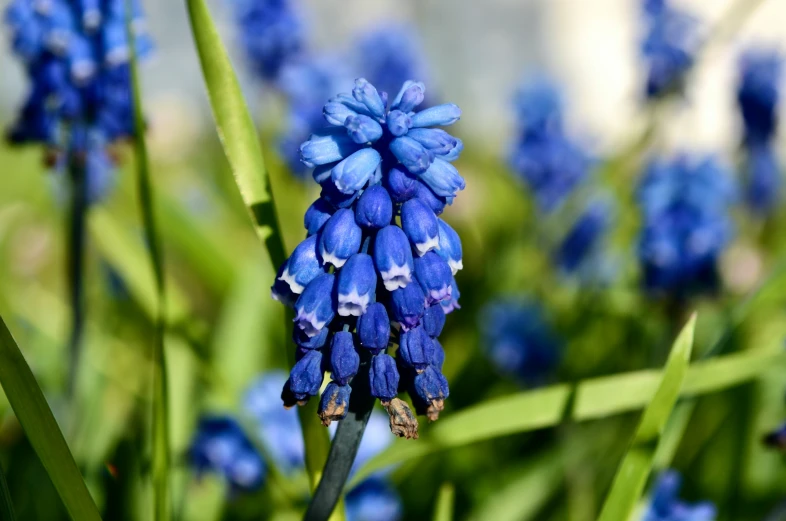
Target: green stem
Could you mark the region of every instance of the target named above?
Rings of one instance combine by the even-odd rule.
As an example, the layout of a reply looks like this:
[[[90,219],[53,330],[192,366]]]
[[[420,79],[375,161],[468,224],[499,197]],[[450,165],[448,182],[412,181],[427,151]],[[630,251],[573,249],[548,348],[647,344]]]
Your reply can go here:
[[[70,157],[69,162],[69,172],[71,179],[72,194],[71,207],[71,216],[68,229],[69,244],[68,251],[67,271],[70,289],[70,295],[72,314],[71,329],[69,339],[69,357],[67,393],[72,400],[76,391],[78,366],[84,329],[85,311],[84,286],[84,263],[86,238],[85,223],[88,204],[87,199],[87,185],[85,177],[85,170],[82,159]]]
[[[15,521],[16,519],[6,479],[0,464],[0,519],[7,521]]]

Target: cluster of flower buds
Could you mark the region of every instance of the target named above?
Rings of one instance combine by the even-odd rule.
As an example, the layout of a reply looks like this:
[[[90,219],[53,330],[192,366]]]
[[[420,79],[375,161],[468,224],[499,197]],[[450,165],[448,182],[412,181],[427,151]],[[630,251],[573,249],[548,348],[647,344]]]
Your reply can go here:
[[[424,99],[424,84],[408,80],[389,104],[386,92],[380,92],[365,79],[357,79],[352,94],[340,94],[325,105],[323,114],[331,127],[301,145],[302,161],[313,170],[313,177],[322,187],[321,196],[306,212],[304,221],[307,237],[280,268],[272,290],[273,297],[295,308],[294,340],[297,345],[297,361],[281,394],[286,406],[301,404],[321,392],[324,371],[331,372],[331,380],[322,392],[319,414],[326,425],[347,415],[353,379],[362,371],[367,371],[370,393],[381,401],[390,415],[392,432],[409,438],[417,436],[417,423],[408,405],[397,397],[400,391],[408,391],[417,411],[436,421],[448,394],[448,384],[441,371],[445,354],[438,340],[447,314],[458,307],[459,292],[453,275],[462,267],[462,250],[458,234],[438,216],[464,186],[464,181],[452,164],[463,148],[461,141],[442,130],[430,127],[449,125],[459,120],[461,110],[451,103],[415,111]],[[395,359],[387,353],[393,344],[399,345]]]

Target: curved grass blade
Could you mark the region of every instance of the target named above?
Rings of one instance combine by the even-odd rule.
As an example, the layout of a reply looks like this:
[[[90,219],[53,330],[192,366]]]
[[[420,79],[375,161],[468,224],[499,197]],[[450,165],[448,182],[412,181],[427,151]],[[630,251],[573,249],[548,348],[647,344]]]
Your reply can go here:
[[[100,521],[100,516],[56,421],[34,376],[1,316],[0,318],[0,382],[8,400],[28,438],[29,442],[38,456],[64,504],[69,516],[75,521]]]
[[[186,0],[190,22],[216,124],[217,131],[241,195],[255,226],[256,233],[266,246],[274,270],[283,263],[286,257],[273,197],[258,136],[227,53],[222,43],[204,0]],[[300,411],[299,415],[304,436],[307,468],[312,484],[318,482],[318,475],[327,456],[330,444],[326,430],[321,427],[317,415]]]
[[[0,519],[10,521],[16,521],[16,516],[14,512],[9,490],[7,484],[6,479],[1,466],[0,467]]]
[[[429,426],[424,426],[417,444],[397,440],[386,450],[370,460],[354,474],[347,488],[351,488],[375,472],[385,467],[436,452],[502,436],[556,426],[562,421],[573,388],[565,383],[533,391],[526,391],[488,401],[455,413]],[[662,372],[645,370],[612,376],[590,379],[579,383],[575,388],[576,397],[569,417],[574,421],[586,421],[637,410],[649,403],[654,395]],[[728,355],[690,365],[680,396],[691,397],[717,392],[757,378],[769,371],[786,371],[786,354],[780,350],[757,350]]]
[[[658,444],[662,433],[677,401],[686,376],[693,344],[696,317],[695,313],[677,338],[668,359],[659,385],[652,400],[645,410],[632,440],[632,444],[619,467],[598,519],[602,521],[623,521],[629,519],[641,495],[652,468]]]
[[[454,515],[455,487],[450,483],[444,483],[440,488],[437,498],[433,520],[434,521],[453,521]]]
[[[137,185],[144,231],[154,275],[157,301],[155,317],[155,336],[152,353],[153,366],[152,439],[152,471],[155,519],[159,521],[168,521],[171,517],[171,503],[169,485],[170,453],[169,448],[169,425],[165,344],[166,316],[167,312],[163,254],[156,224],[149,168],[149,159],[144,136],[145,126],[142,110],[142,105],[135,40],[131,22],[132,14],[131,0],[126,0],[126,31],[129,43],[134,125],[134,147],[136,159]]]

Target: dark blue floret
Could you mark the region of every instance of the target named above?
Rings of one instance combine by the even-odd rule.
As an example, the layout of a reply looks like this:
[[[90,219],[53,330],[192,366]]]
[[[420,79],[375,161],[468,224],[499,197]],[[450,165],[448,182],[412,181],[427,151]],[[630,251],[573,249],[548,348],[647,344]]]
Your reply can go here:
[[[648,97],[655,98],[670,92],[681,90],[685,73],[693,64],[698,45],[696,21],[689,15],[674,8],[665,1],[659,2],[645,1],[645,21],[647,25],[646,35],[642,45],[642,52],[648,68],[645,93]]]
[[[560,268],[569,273],[574,272],[588,259],[597,248],[609,224],[609,210],[608,205],[601,201],[597,201],[589,206],[574,224],[559,245],[555,255]]]
[[[675,471],[665,471],[658,479],[651,497],[650,505],[644,516],[642,521],[715,521],[717,514],[716,509],[712,503],[706,502],[691,504],[680,500],[678,496],[681,480],[679,474]]]
[[[449,103],[419,111],[415,110],[424,100],[425,86],[408,80],[394,97],[364,79],[357,79],[351,93],[331,97],[323,110],[325,126],[299,147],[303,163],[313,169],[313,177],[322,187],[321,198],[308,209],[304,222],[308,235],[279,270],[273,296],[287,303],[299,292],[295,305],[296,362],[282,396],[286,405],[301,403],[318,392],[323,370],[331,371],[332,379],[321,399],[320,414],[324,423],[343,418],[350,398],[350,386],[365,357],[370,359],[371,394],[381,399],[389,414],[391,430],[399,436],[417,437],[417,423],[407,403],[396,397],[400,387],[414,389],[416,375],[431,368],[438,373],[445,356],[436,339],[444,327],[446,314],[458,307],[459,291],[453,274],[462,267],[461,241],[453,229],[436,217],[464,186],[464,181],[450,164],[463,150],[463,142],[440,129],[429,128],[453,124],[461,116],[458,107]],[[432,391],[422,410],[435,420],[448,391],[444,376],[431,374],[420,382]],[[391,340],[391,319],[397,324],[400,357],[405,365],[403,385],[395,362],[386,352]],[[326,340],[332,338],[329,354],[323,354]]]

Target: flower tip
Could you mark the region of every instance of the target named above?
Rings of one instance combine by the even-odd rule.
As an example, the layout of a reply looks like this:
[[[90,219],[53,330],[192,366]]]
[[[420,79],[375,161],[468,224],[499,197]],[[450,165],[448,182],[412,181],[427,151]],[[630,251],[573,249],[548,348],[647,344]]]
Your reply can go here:
[[[396,397],[391,400],[387,404],[383,404],[390,418],[390,429],[392,433],[398,437],[402,437],[408,439],[418,439],[418,423],[416,418],[407,404],[407,403]]]

